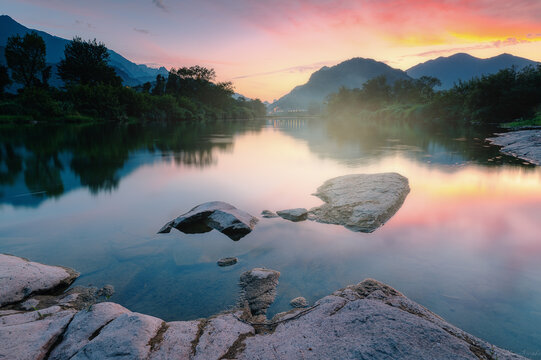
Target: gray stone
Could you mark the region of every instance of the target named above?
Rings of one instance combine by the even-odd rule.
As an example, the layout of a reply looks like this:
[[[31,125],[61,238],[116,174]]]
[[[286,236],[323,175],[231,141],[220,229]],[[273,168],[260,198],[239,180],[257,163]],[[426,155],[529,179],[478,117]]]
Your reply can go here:
[[[278,211],[277,210],[277,215],[287,220],[289,220],[295,222],[303,221],[307,219],[308,215],[308,210],[304,208],[296,208],[294,209],[289,209]]]
[[[454,327],[426,309],[406,298],[395,290],[374,280],[369,279],[358,284],[339,291],[316,302],[315,306],[296,317],[279,323],[273,333],[246,338],[234,359],[287,359],[291,358],[312,359],[502,359],[525,359],[519,356],[493,346]],[[369,296],[377,291],[376,297]]]
[[[307,301],[304,297],[297,297],[293,299],[292,299],[289,304],[293,307],[296,308],[303,308],[308,306],[308,302]]]
[[[40,302],[39,300],[34,298],[30,298],[21,304],[21,308],[25,310],[32,310],[38,307]]]
[[[202,325],[203,333],[197,340],[197,345],[195,349],[194,360],[221,359],[229,350],[239,337],[255,333],[254,327],[238,320],[241,314],[239,311],[235,314],[223,314],[208,320]]]
[[[0,359],[21,360],[35,360],[44,359],[49,350],[61,335],[68,324],[76,312],[75,310],[64,310],[57,306],[37,311],[18,313],[0,317]]]
[[[92,359],[98,360],[103,359],[144,359],[148,357],[150,353],[152,339],[157,335],[158,331],[165,323],[160,319],[146,315],[135,313],[126,313],[117,317],[112,321],[103,327],[97,336],[93,338],[72,357],[73,360]]]
[[[225,257],[227,258],[223,258],[217,261],[218,266],[224,267],[226,266],[230,266],[236,264],[238,261],[239,260],[235,257]]]
[[[530,130],[526,130],[514,131],[506,133],[496,134],[497,137],[486,139],[491,143],[502,147],[500,150],[501,152],[527,161],[536,165],[541,165],[541,129],[532,129]]]
[[[167,328],[163,335],[162,341],[156,344],[150,356],[149,360],[189,359],[192,357],[196,346],[195,341],[196,341],[201,321],[175,321],[167,323]]]
[[[408,183],[408,179],[396,173],[382,173],[378,174],[356,174],[342,176],[328,180],[318,188],[314,195],[326,202],[318,207],[312,208],[309,213],[309,219],[319,222],[340,225],[344,226],[352,231],[371,232],[381,226],[393,216],[400,208],[410,190]]]
[[[277,214],[269,210],[264,210],[261,212],[261,216],[264,218],[277,218],[278,216]]]
[[[240,286],[242,291],[241,298],[241,304],[247,302],[252,316],[265,315],[268,308],[274,301],[276,294],[276,289],[280,272],[273,270],[261,268],[255,268],[240,275]]]
[[[71,269],[58,266],[50,266],[28,261],[29,260],[10,255],[0,254],[0,307],[5,305],[23,300],[33,294],[51,291],[69,286],[80,274]]]
[[[216,201],[202,204],[195,207],[188,212],[165,224],[157,233],[169,233],[173,227],[184,233],[203,233],[215,229],[223,233],[233,240],[238,240],[251,232],[258,221],[256,217],[244,212],[225,202]]]
[[[56,360],[69,359],[77,353],[95,337],[99,334],[100,330],[113,320],[122,314],[129,313],[129,310],[115,303],[106,302],[93,305],[90,309],[79,311],[75,316],[69,325],[64,335],[63,340],[51,353],[49,359]]]

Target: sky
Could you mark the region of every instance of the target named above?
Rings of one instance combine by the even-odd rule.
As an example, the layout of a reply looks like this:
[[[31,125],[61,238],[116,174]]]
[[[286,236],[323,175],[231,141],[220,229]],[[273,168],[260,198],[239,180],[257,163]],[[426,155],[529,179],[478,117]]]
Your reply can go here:
[[[26,26],[68,39],[79,36],[85,39],[97,39],[133,62],[154,66],[177,67],[197,65],[215,68],[218,81],[232,81],[236,91],[248,97],[271,101],[287,93],[295,86],[305,83],[313,72],[324,66],[331,66],[353,57],[372,58],[403,70],[424,61],[461,52],[484,58],[506,52],[541,62],[541,0],[357,0],[64,0],[0,0],[0,11]]]

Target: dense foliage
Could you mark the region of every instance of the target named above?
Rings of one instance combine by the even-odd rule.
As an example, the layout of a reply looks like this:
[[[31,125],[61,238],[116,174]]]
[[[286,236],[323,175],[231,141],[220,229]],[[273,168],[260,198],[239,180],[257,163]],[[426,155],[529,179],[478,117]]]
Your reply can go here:
[[[58,120],[75,122],[101,120],[177,120],[200,119],[243,119],[264,116],[266,112],[265,105],[259,100],[235,99],[232,82],[215,83],[215,70],[197,66],[171,69],[167,78],[158,75],[154,83],[149,83],[133,88],[122,86],[120,78],[108,63],[109,53],[105,45],[94,40],[85,42],[77,36],[65,47],[64,57],[58,65],[58,76],[64,81],[64,87],[60,89],[49,87],[47,81],[51,73],[51,67],[45,64],[45,45],[39,34],[31,33],[24,37],[16,36],[9,38],[5,53],[11,78],[21,86],[16,95],[4,94],[0,100],[0,120]],[[0,68],[0,91],[11,82],[8,72]]]
[[[378,77],[366,82],[361,89],[349,89],[341,88],[338,93],[329,96],[327,110],[331,116],[343,115],[375,120],[386,119],[398,119],[446,125],[455,124],[499,124],[537,118],[541,112],[541,64],[536,67],[526,67],[521,70],[510,68],[502,70],[496,73],[467,81],[460,81],[451,89],[444,91],[435,91],[434,88],[440,84],[439,80],[431,77],[422,77],[418,79],[399,79],[390,85],[384,77]]]
[[[46,86],[51,73],[51,67],[46,65],[45,59],[46,53],[46,48],[45,43],[41,37],[35,32],[31,32],[22,37],[18,35],[8,38],[5,50],[5,56],[8,67],[11,69],[11,76],[16,82],[20,83],[25,87]]]

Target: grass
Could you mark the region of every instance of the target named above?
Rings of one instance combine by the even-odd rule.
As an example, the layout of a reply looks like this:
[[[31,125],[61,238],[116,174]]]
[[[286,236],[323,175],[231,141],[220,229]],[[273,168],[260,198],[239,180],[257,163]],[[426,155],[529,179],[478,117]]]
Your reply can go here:
[[[516,128],[532,126],[541,126],[541,112],[537,112],[533,118],[527,119],[523,119],[503,124],[502,127],[509,128]]]

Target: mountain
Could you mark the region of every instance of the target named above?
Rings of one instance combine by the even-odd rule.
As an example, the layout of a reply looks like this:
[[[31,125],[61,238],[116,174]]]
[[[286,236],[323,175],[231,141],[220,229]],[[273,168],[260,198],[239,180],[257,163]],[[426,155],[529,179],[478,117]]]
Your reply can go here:
[[[537,62],[505,53],[497,56],[485,59],[478,58],[464,53],[458,53],[448,57],[442,57],[422,63],[412,67],[405,72],[413,78],[419,78],[422,76],[432,76],[441,80],[442,84],[441,89],[448,89],[460,80],[466,81],[478,76],[496,73],[500,70],[514,66],[521,70],[525,66],[538,64]]]
[[[306,110],[315,104],[321,104],[329,94],[333,93],[338,91],[340,87],[353,88],[360,88],[364,82],[378,76],[382,75],[386,76],[389,82],[393,82],[398,79],[404,79],[409,78],[405,72],[393,68],[381,62],[376,61],[372,59],[358,58],[354,58],[331,67],[326,66],[315,72],[311,75],[309,80],[306,84],[295,87],[292,91],[270,105],[270,109],[278,109],[282,111],[293,110]]]
[[[5,64],[5,59],[3,55],[3,51],[9,37],[17,34],[22,35],[35,30],[43,39],[46,45],[46,62],[54,67],[64,56],[64,49],[69,40],[54,36],[42,31],[30,29],[20,24],[7,15],[0,15],[0,52],[2,56],[0,60],[0,64]],[[168,72],[163,66],[158,69],[136,64],[128,60],[116,52],[109,50],[110,57],[109,62],[115,69],[125,85],[132,86],[155,80],[157,74],[167,76]],[[54,74],[51,80],[51,85],[58,86],[63,84]]]

